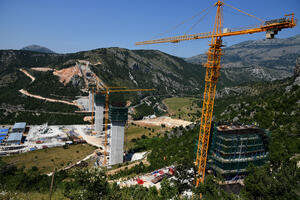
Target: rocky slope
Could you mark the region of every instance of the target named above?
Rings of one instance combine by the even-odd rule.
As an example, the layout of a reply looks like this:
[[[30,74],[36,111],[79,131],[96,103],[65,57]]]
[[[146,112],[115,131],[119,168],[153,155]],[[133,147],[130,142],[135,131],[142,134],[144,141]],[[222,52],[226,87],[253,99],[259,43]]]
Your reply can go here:
[[[224,48],[224,55],[222,59],[223,67],[223,71],[229,80],[233,80],[241,82],[246,82],[250,80],[256,81],[257,80],[271,80],[280,79],[292,76],[296,58],[300,55],[300,34],[293,37],[282,39],[275,39],[269,40],[265,39],[261,40],[246,41],[226,48]],[[189,62],[194,63],[202,63],[206,61],[206,55],[203,54],[185,59]]]
[[[13,50],[4,50],[0,51],[0,85],[6,86],[14,81],[15,74],[20,72],[17,69],[22,68],[26,69],[34,67],[48,67],[58,69],[66,68],[74,65],[76,60],[89,60],[91,69],[108,85],[113,86],[126,86],[132,88],[155,88],[158,94],[198,94],[203,84],[204,68],[200,65],[188,63],[180,58],[169,55],[159,51],[147,51],[141,50],[131,51],[126,49],[116,48],[103,48],[89,51],[81,52],[70,54],[55,54]]]
[[[290,133],[299,133],[299,128],[300,108],[300,75],[299,71],[300,67],[299,63],[300,57],[298,57],[294,70],[294,76],[283,80],[278,80],[270,82],[258,83],[237,88],[231,88],[220,94],[219,94],[223,99],[216,100],[218,104],[226,99],[226,103],[222,104],[224,110],[216,117],[220,120],[225,120],[235,122],[239,122],[250,123],[257,122],[264,128],[276,129],[278,128]]]
[[[105,48],[84,52],[83,53],[84,59],[89,60],[92,64],[95,63],[92,69],[107,85],[122,85],[134,88],[155,88],[159,94],[195,94],[199,91],[203,84],[204,68],[199,65],[188,63],[180,58],[169,55],[159,51],[151,50],[129,50],[121,48]]]
[[[45,47],[37,45],[31,45],[27,46],[19,50],[33,51],[33,52],[48,53],[55,53],[55,52]]]
[[[300,56],[299,56],[296,61],[296,65],[294,71],[294,76],[295,80],[294,81],[294,85],[296,85],[300,86]]]
[[[296,65],[294,71],[294,75],[295,77],[300,76],[300,56],[299,56],[296,61]]]
[[[35,94],[45,96],[54,95],[58,95],[74,97],[80,94],[80,88],[75,84],[64,85],[59,82],[58,78],[53,76],[52,72],[39,72],[29,69],[35,67],[58,69],[62,69],[74,66],[77,60],[84,60],[89,61],[91,70],[95,72],[108,86],[125,86],[129,88],[155,88],[156,92],[134,93],[126,93],[126,99],[132,100],[137,99],[136,93],[140,99],[148,95],[162,96],[164,97],[174,95],[178,96],[183,95],[201,95],[203,92],[205,69],[200,65],[187,62],[183,59],[155,50],[131,50],[120,48],[102,48],[89,51],[80,52],[69,54],[58,54],[46,53],[18,50],[0,50],[0,89],[2,102],[9,104],[17,100],[21,101],[23,97],[17,91],[23,89],[30,91]],[[255,79],[247,70],[254,70],[250,67],[233,68],[235,67],[226,67],[222,73],[218,86],[217,98],[248,93],[255,95],[259,93],[260,87],[239,86],[243,82],[260,80],[268,75],[262,73],[266,71],[283,70],[278,68],[278,69],[263,67],[261,72],[257,67]],[[33,83],[18,69],[23,68],[39,79]],[[295,61],[288,61],[285,62],[287,66]],[[295,41],[290,43],[291,46],[297,46]],[[246,42],[239,46],[245,46]],[[258,42],[251,42],[252,45]],[[241,54],[246,57],[248,55]],[[6,98],[7,102],[3,102]],[[121,97],[116,96],[117,99]],[[56,92],[60,94],[54,94]]]

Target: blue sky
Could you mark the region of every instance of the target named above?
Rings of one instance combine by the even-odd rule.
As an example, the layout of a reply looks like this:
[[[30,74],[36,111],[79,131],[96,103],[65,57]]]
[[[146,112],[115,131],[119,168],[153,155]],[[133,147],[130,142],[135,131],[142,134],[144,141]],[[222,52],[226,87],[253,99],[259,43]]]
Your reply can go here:
[[[61,53],[68,53],[106,47],[119,47],[131,49],[158,49],[167,53],[178,56],[185,57],[193,56],[206,51],[208,47],[209,40],[198,40],[183,42],[176,44],[160,44],[141,46],[135,46],[134,42],[164,37],[182,35],[188,30],[200,19],[202,15],[172,31],[159,37],[159,34],[168,30],[185,20],[190,18],[204,9],[211,6],[208,10],[208,14],[189,33],[207,32],[212,30],[216,9],[212,6],[215,1],[211,0],[187,0],[185,1],[175,0],[74,0],[0,0],[0,49],[18,49],[31,44],[37,44],[47,47],[56,52]],[[281,18],[284,14],[295,12],[296,18],[300,18],[300,0],[253,0],[249,1],[241,0],[225,0],[225,2],[240,9],[263,19]],[[240,27],[260,23],[255,19],[244,15],[228,7],[224,7],[224,26],[229,28]],[[263,39],[265,36],[263,32],[251,35],[247,35],[224,38],[224,43],[228,46],[247,40]],[[300,25],[292,29],[286,29],[279,32],[278,38],[284,38],[300,34]]]

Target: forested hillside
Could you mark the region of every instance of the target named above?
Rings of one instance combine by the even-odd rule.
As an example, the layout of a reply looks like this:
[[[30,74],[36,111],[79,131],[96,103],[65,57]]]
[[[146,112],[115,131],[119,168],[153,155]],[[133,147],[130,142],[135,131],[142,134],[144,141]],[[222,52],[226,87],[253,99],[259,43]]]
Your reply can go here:
[[[247,82],[250,80],[254,81],[261,80],[273,80],[286,78],[293,75],[293,71],[296,59],[300,53],[300,35],[296,35],[296,36],[288,38],[268,40],[270,39],[253,40],[242,42],[228,47],[224,47],[224,55],[221,62],[223,67],[222,71],[229,80],[241,83]],[[207,57],[205,53],[185,59],[189,62],[197,64],[205,62]]]

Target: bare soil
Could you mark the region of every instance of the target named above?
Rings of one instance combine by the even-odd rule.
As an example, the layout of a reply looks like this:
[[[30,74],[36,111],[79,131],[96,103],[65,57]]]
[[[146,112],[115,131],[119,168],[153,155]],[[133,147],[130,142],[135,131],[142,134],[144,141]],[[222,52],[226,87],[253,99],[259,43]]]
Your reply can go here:
[[[193,123],[189,121],[186,121],[178,119],[173,119],[169,117],[163,116],[161,117],[160,117],[152,119],[141,120],[135,121],[131,121],[141,126],[161,126],[163,124],[167,127],[171,128],[175,127],[182,126],[184,127],[189,125]]]
[[[52,73],[60,78],[60,82],[64,84],[65,85],[69,83],[73,76],[77,75],[81,77],[82,77],[82,75],[79,68],[77,67],[79,66],[75,66],[67,68],[60,70],[55,71]]]

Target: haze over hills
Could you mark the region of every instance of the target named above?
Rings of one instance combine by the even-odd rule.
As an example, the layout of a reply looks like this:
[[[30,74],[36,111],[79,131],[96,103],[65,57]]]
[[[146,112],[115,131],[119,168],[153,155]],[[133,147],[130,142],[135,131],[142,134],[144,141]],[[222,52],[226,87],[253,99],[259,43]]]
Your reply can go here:
[[[238,81],[249,80],[253,80],[253,81],[261,79],[266,80],[272,80],[285,78],[289,76],[292,76],[296,58],[300,55],[300,35],[288,38],[267,40],[268,39],[246,41],[229,47],[224,48],[224,55],[222,59],[223,70],[228,79]],[[192,63],[199,64],[205,62],[207,57],[206,54],[201,54],[185,59],[185,60]]]
[[[31,45],[24,47],[19,50],[22,50],[31,51],[45,53],[55,53],[55,52],[45,47],[37,45]]]

